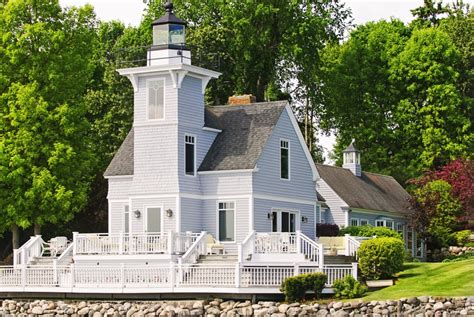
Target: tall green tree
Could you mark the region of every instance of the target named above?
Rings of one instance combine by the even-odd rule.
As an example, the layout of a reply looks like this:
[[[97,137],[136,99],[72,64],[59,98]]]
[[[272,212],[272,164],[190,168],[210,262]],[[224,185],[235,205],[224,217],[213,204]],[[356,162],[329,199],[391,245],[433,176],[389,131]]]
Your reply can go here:
[[[11,225],[14,235],[14,247],[18,247],[18,227],[26,228],[35,224],[35,233],[45,224],[61,222],[72,218],[86,203],[91,175],[91,166],[95,163],[91,155],[85,106],[82,98],[92,74],[92,48],[95,44],[95,31],[96,21],[92,7],[61,9],[57,1],[13,0],[0,7],[0,178],[0,196],[9,198],[0,200],[0,212],[2,230]]]

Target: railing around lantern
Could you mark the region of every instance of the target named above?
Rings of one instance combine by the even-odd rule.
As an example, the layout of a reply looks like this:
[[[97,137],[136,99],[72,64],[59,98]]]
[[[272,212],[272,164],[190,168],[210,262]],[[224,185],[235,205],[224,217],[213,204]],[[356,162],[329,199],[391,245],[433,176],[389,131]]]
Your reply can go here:
[[[153,233],[131,234],[120,233],[114,234],[85,234],[73,233],[74,255],[93,255],[91,254],[106,255],[137,254],[182,254],[186,252],[188,248],[192,245],[199,235],[195,233],[187,233],[164,232],[160,233]]]

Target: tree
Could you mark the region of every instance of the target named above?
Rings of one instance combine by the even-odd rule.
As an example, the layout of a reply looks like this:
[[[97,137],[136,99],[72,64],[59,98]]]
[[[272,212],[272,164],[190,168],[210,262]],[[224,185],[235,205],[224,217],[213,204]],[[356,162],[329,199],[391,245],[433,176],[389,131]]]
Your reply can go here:
[[[14,232],[14,248],[18,248],[18,226],[24,228],[35,225],[35,233],[43,224],[61,222],[72,218],[73,214],[81,210],[87,199],[93,161],[90,150],[88,128],[82,96],[91,77],[92,69],[90,61],[95,39],[95,17],[91,6],[62,10],[57,1],[41,2],[30,0],[10,1],[0,8],[0,125],[0,189],[2,198],[8,196],[0,202],[2,230],[11,225]]]
[[[452,233],[456,225],[461,206],[459,202],[451,194],[451,185],[447,182],[443,180],[435,180],[426,183],[413,191],[413,195],[410,202],[412,206],[411,221],[414,230],[418,233],[421,238],[426,239],[430,242],[445,246],[449,245]]]

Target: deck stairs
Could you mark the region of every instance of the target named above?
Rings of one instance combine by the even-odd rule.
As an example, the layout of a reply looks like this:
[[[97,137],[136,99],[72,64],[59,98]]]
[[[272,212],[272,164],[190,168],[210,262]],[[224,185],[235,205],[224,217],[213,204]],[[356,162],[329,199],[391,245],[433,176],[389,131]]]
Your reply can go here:
[[[36,257],[32,259],[29,265],[30,266],[39,266],[44,267],[53,266],[54,262],[57,258],[58,257],[47,256],[44,256],[40,257]],[[61,266],[68,266],[73,263],[73,259],[72,255],[64,256],[61,262]]]
[[[238,260],[238,256],[237,255],[229,254],[214,254],[210,255],[201,255],[198,260],[196,264],[205,265],[216,265],[216,266],[220,265],[225,266],[230,265],[234,265],[236,264]]]
[[[324,264],[338,265],[345,264],[350,264],[358,261],[352,256],[336,255],[330,256],[332,255],[325,255],[324,258]]]

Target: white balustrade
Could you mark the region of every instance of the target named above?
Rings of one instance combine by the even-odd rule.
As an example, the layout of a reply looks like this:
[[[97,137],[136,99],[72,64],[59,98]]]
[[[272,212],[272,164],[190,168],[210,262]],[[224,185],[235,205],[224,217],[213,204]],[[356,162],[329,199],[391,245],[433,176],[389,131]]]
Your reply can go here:
[[[21,270],[22,269],[9,266],[0,266],[0,286],[6,287],[11,286],[21,286],[22,284],[22,279]]]
[[[360,246],[360,242],[353,237],[348,234],[345,234],[344,238],[345,240],[345,255],[348,256],[356,256],[357,251]]]
[[[284,279],[289,277],[294,276],[294,267],[289,266],[283,267],[259,266],[255,266],[251,267],[241,267],[241,286],[246,287],[265,287],[277,287],[281,284]]]
[[[297,253],[297,233],[281,233],[257,233],[255,237],[254,246],[254,253],[261,254],[272,254],[293,253]]]
[[[303,254],[304,254],[307,259],[314,262],[319,263],[320,267],[322,267],[324,261],[323,250],[323,246],[308,238],[307,236],[300,232],[297,232],[298,236],[300,249],[299,251]]]
[[[14,257],[13,261],[15,267],[21,265],[28,265],[35,257],[39,257],[42,255],[43,247],[44,242],[40,235],[32,237],[24,244],[18,249],[14,251]]]
[[[219,286],[221,287],[226,286],[228,287],[235,286],[236,282],[235,279],[236,271],[234,266],[220,266],[202,265],[200,266],[191,266],[186,269],[181,271],[178,268],[177,273],[182,272],[182,276],[176,281],[179,281],[177,286],[198,286],[200,287]]]
[[[325,265],[322,270],[327,276],[327,281],[326,285],[328,286],[332,286],[332,285],[336,279],[341,279],[345,277],[345,276],[352,275],[353,270],[353,266],[351,265]]]
[[[194,233],[184,233],[165,232],[161,233],[125,234],[121,233],[113,234],[84,234],[74,233],[74,255],[86,255],[97,254],[101,255],[134,254],[180,254],[185,253],[188,248],[192,245],[199,235]]]
[[[251,231],[249,234],[238,247],[238,259],[240,263],[244,262],[245,261],[251,260],[252,256],[254,252],[254,248],[256,236],[256,231]]]
[[[179,265],[190,265],[196,263],[200,256],[206,254],[206,238],[207,232],[203,231],[194,242],[187,250],[185,254],[181,257],[178,260]]]

